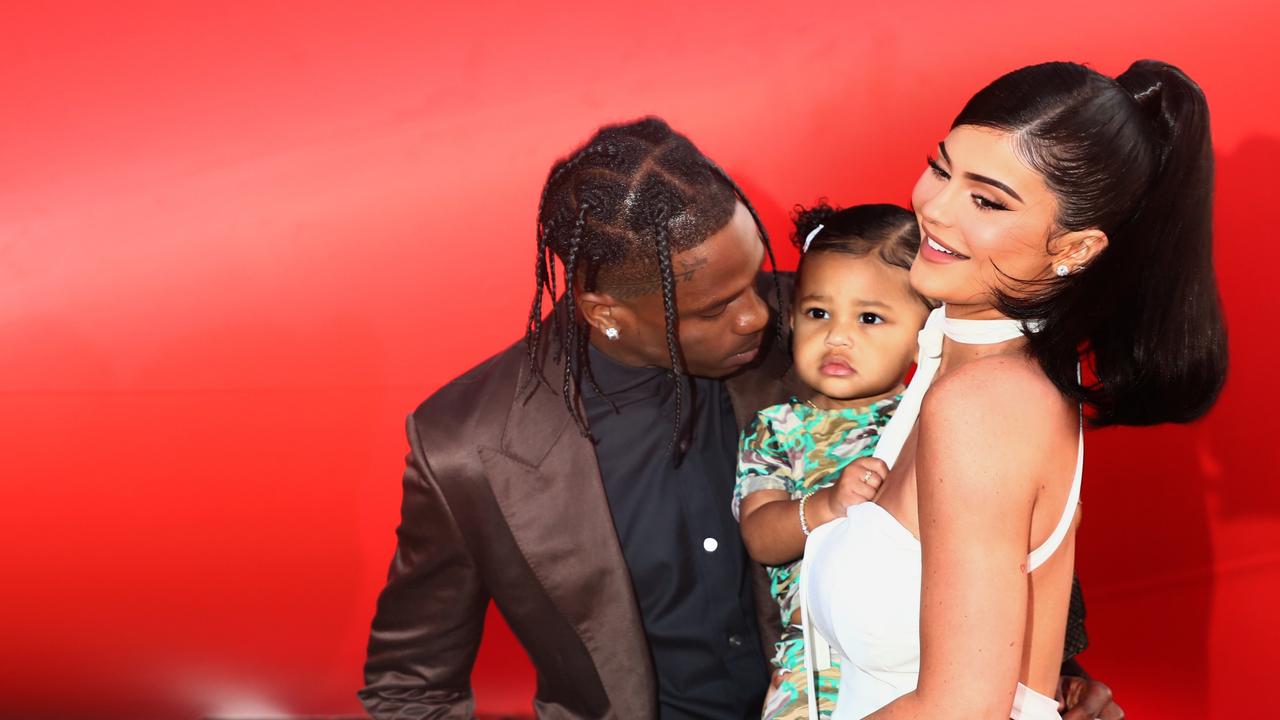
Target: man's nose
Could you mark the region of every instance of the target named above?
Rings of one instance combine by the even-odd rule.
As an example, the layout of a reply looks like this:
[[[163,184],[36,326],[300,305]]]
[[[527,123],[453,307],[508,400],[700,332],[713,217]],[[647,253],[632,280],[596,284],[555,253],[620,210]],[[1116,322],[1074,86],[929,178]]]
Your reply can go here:
[[[752,335],[760,332],[766,327],[769,317],[769,310],[768,306],[758,293],[753,290],[749,293],[748,301],[737,319],[736,332],[741,335]]]

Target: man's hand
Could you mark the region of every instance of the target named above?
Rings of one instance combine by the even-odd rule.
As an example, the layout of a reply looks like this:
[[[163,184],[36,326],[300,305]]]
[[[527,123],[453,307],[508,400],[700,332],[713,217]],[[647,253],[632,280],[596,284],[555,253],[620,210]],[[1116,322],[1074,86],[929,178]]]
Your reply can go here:
[[[1075,676],[1061,676],[1057,694],[1060,712],[1067,711],[1062,720],[1122,720],[1125,716],[1123,711],[1114,701],[1110,687],[1097,681]]]
[[[849,506],[873,500],[888,473],[888,466],[881,460],[870,457],[863,457],[853,461],[843,469],[839,478],[824,494],[831,517],[844,517]]]

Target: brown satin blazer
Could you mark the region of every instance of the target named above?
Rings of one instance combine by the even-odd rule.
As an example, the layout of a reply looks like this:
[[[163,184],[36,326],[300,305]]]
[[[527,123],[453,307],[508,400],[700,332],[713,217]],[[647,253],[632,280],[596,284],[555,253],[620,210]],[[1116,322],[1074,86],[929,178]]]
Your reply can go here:
[[[525,346],[521,341],[441,388],[407,419],[409,445],[398,544],[373,623],[361,699],[373,717],[462,718],[474,715],[470,675],[480,640],[487,604],[492,599],[530,656],[538,674],[534,708],[540,718],[655,718],[655,678],[635,596],[608,507],[592,443],[580,434],[558,391],[539,383],[524,387],[530,374]],[[770,337],[755,364],[726,381],[740,428],[760,409],[809,392],[790,375],[787,354]],[[769,654],[780,630],[763,569],[752,563],[761,635]],[[546,358],[545,375],[556,389],[564,367]],[[762,275],[761,296],[772,302],[772,278]],[[789,301],[791,276],[781,275],[784,296]]]

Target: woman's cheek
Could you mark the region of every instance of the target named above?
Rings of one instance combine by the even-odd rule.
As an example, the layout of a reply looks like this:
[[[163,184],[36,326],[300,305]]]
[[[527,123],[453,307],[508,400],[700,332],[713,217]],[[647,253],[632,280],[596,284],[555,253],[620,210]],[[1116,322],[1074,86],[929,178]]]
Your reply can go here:
[[[932,198],[936,191],[931,188],[932,181],[927,170],[917,181],[912,191],[911,198],[913,210],[918,214],[922,212],[923,206]]]

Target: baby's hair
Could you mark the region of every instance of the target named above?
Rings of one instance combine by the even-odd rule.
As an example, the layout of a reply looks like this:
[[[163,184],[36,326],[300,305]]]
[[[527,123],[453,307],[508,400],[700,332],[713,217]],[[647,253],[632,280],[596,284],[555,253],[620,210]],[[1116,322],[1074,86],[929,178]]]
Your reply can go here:
[[[802,253],[796,277],[803,275],[806,258],[816,253],[832,252],[864,256],[874,251],[881,260],[891,266],[909,270],[919,249],[921,238],[916,217],[910,210],[891,204],[864,204],[842,209],[831,205],[824,198],[808,209],[798,205],[793,210],[794,232],[791,240]],[[818,226],[823,226],[812,238],[807,249],[804,244]],[[920,300],[930,309],[935,305],[917,293]]]

